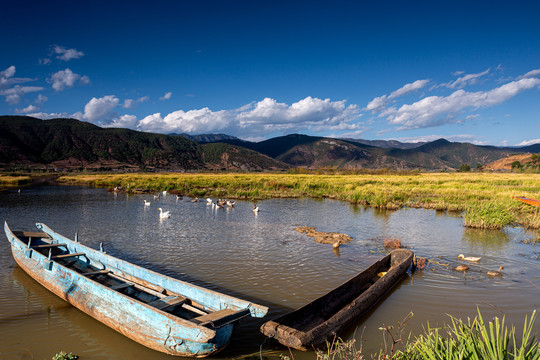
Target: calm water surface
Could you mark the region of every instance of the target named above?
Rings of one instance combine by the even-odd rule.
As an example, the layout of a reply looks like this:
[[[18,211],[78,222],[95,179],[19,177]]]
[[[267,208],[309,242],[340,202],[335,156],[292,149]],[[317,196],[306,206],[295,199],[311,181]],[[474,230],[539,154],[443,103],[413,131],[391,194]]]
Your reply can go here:
[[[80,241],[96,249],[102,241],[108,253],[171,276],[268,306],[272,309],[264,319],[247,319],[240,324],[227,348],[211,358],[220,359],[240,358],[250,354],[275,357],[276,351],[286,354],[288,350],[268,341],[257,330],[263,322],[303,305],[344,282],[381,257],[384,252],[382,238],[397,237],[418,255],[432,260],[429,268],[409,275],[374,309],[345,334],[346,338],[355,337],[367,354],[377,352],[382,342],[380,325],[394,325],[412,311],[415,316],[407,323],[406,332],[418,333],[428,321],[433,327],[449,321],[448,314],[464,318],[475,315],[478,307],[486,317],[505,315],[508,323],[521,327],[525,316],[540,306],[540,247],[526,243],[539,235],[519,228],[508,228],[503,231],[481,231],[463,228],[459,215],[419,209],[405,209],[391,212],[368,209],[333,200],[279,199],[259,202],[260,214],[254,215],[251,203],[239,201],[232,210],[214,210],[204,202],[191,203],[190,199],[178,200],[172,194],[155,201],[152,195],[109,194],[106,190],[81,187],[37,187],[0,194],[0,219],[7,221],[13,230],[35,230],[35,222],[43,222],[61,234],[72,238],[77,231]],[[108,359],[171,359],[171,357],[148,349],[122,336],[68,304],[41,286],[15,265],[8,242],[0,242],[0,359],[48,359],[61,350],[79,355],[81,360]],[[320,231],[347,233],[355,240],[334,252],[331,245],[318,243],[294,229],[303,225],[316,227]],[[454,271],[459,253],[483,258],[465,274]],[[495,279],[488,278],[486,272],[504,265],[503,276]],[[314,359],[314,353],[294,352],[295,360]],[[171,218],[160,221],[158,207],[171,211]],[[145,199],[153,202],[149,208],[142,205]],[[540,334],[540,320],[534,330]]]

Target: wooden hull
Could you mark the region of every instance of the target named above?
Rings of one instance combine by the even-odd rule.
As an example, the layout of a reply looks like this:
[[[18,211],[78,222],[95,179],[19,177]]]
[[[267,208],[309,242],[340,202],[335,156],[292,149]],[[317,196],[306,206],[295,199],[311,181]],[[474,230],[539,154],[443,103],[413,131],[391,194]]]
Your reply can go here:
[[[261,332],[265,335],[275,339],[286,346],[301,350],[307,350],[325,346],[327,341],[331,341],[335,335],[340,333],[364,314],[381,299],[384,294],[400,281],[412,262],[413,256],[412,251],[405,249],[398,249],[387,255],[353,278],[337,288],[299,309],[274,320],[264,323],[261,327]],[[377,275],[382,272],[387,272],[381,277]]]
[[[21,268],[42,285],[69,303],[108,326],[142,345],[164,353],[180,356],[205,357],[222,349],[228,344],[235,326],[239,319],[249,315],[259,317],[264,316],[268,308],[171,278],[131,264],[58,235],[43,224],[38,224],[38,228],[51,237],[48,242],[34,247],[29,246],[11,231],[6,222],[5,231],[11,246],[14,259]],[[177,294],[176,298],[191,299],[190,303],[198,306],[197,311],[214,321],[203,321],[203,316],[182,318],[172,311],[165,310],[164,301],[176,297],[169,294]],[[61,243],[66,245],[62,251],[56,258],[72,257],[76,254],[85,254],[76,257],[85,259],[77,269],[68,267],[37,250],[41,247],[51,247],[50,242],[56,247]],[[108,281],[120,279],[125,282],[125,286],[109,286],[80,271],[80,266],[93,266],[107,273],[100,276]],[[136,289],[125,293],[118,289],[123,287]],[[225,311],[227,315],[220,318],[214,315]],[[137,295],[149,300],[141,300],[132,294],[138,291]],[[147,293],[137,289],[146,289]]]

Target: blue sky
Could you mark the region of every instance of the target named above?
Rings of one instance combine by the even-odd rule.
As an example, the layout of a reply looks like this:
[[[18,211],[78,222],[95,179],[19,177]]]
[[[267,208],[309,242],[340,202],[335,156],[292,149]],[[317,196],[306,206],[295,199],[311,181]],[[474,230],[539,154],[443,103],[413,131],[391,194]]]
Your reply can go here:
[[[125,2],[29,1],[9,2],[2,5],[0,73],[0,114],[26,114],[44,119],[56,117],[72,117],[106,127],[114,126],[161,133],[225,133],[254,141],[292,133],[324,136],[411,141],[433,140],[443,137],[449,140],[494,145],[525,145],[540,142],[540,4],[535,1],[470,1],[369,1],[185,1]]]

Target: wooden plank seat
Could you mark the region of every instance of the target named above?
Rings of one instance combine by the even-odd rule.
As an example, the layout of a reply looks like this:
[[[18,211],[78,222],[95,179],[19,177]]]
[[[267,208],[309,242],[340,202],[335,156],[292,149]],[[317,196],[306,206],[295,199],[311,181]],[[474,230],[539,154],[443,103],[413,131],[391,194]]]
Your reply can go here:
[[[82,252],[78,252],[80,253],[74,253],[64,254],[53,256],[52,255],[51,259],[62,259],[66,258],[82,256],[86,254]]]
[[[82,273],[82,275],[87,276],[92,276],[102,274],[107,274],[111,271],[109,270],[103,269],[105,270],[101,270],[90,272],[89,272]]]
[[[121,290],[129,287],[135,285],[132,283],[121,283],[116,285],[110,286],[111,289],[116,290]]]
[[[191,320],[200,325],[206,325],[210,323],[223,323],[243,317],[250,313],[249,309],[244,309],[238,310],[230,309],[226,308],[212,312],[202,316],[196,317]]]
[[[39,232],[23,231],[13,231],[13,234],[18,237],[22,237],[39,238],[50,238],[49,235],[43,232]]]
[[[149,303],[147,304],[149,305],[156,308],[161,310],[165,310],[173,306],[176,306],[184,303],[188,300],[186,297],[179,295],[171,295],[156,300]]]
[[[200,308],[193,306],[189,304],[186,303],[182,305],[182,307],[188,310],[198,314],[201,315],[207,315],[208,313],[208,311],[203,310]]]
[[[33,245],[29,245],[33,248],[50,248],[63,246],[67,246],[67,244],[63,243],[57,243],[53,244],[49,244]]]

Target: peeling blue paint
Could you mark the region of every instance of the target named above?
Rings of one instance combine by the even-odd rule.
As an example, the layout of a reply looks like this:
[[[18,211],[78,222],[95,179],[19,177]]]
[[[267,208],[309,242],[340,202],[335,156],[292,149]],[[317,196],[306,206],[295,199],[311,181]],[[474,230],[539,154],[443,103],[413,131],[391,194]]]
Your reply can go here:
[[[249,312],[252,317],[262,317],[269,311],[266,307],[210,290],[154,272],[111,256],[102,251],[92,249],[58,234],[42,223],[36,224],[38,228],[49,236],[51,244],[65,244],[66,254],[61,256],[71,256],[76,253],[84,253],[84,263],[89,264],[98,269],[108,270],[117,276],[145,281],[169,292],[183,296],[195,302],[209,313],[223,309],[233,309],[240,315],[217,325],[211,321],[203,325],[158,309],[142,301],[132,298],[74,270],[30,248],[10,230],[6,222],[4,229],[12,248],[13,255],[17,263],[33,278],[55,294],[106,325],[134,340],[153,349],[173,355],[202,357],[217,352],[227,345],[231,337],[235,325],[244,314]],[[77,261],[83,262],[80,255]]]

